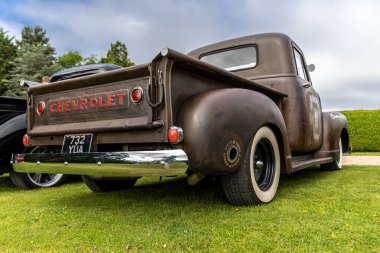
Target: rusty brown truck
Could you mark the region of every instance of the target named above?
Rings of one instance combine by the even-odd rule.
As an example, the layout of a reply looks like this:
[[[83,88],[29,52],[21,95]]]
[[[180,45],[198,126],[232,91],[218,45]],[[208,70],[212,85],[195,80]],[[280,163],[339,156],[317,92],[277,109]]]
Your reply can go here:
[[[145,176],[175,176],[187,173],[189,183],[194,184],[207,175],[220,175],[225,194],[230,203],[237,205],[250,205],[270,202],[276,194],[281,173],[291,173],[315,165],[334,170],[342,168],[342,153],[349,150],[349,135],[346,117],[336,112],[322,112],[320,98],[313,86],[303,52],[294,41],[284,34],[273,33],[249,36],[221,42],[197,49],[186,55],[165,47],[150,63],[91,75],[84,75],[44,85],[31,83],[28,94],[27,133],[24,137],[25,145],[44,147],[45,153],[14,154],[12,160],[15,173],[79,174],[90,189],[97,192],[131,188],[138,178]]]

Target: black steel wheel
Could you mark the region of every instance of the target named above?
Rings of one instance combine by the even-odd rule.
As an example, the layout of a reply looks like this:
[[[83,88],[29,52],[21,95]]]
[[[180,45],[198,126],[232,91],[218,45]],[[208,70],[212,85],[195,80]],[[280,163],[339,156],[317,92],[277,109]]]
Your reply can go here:
[[[258,187],[262,191],[266,191],[272,186],[274,178],[275,168],[276,164],[275,163],[274,151],[272,146],[270,142],[267,138],[262,138],[258,143],[256,147],[255,151],[253,155],[253,164],[251,165],[253,168],[254,179]]]
[[[226,196],[230,203],[237,205],[256,205],[270,202],[274,197],[278,187],[280,175],[280,154],[277,140],[272,130],[268,127],[261,127],[256,133],[247,150],[242,165],[236,172],[222,176],[222,183]]]

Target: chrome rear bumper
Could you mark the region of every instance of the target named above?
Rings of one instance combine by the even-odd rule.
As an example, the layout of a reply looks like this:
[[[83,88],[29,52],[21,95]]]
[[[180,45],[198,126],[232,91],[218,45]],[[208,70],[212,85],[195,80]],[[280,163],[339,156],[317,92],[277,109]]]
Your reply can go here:
[[[114,177],[135,176],[172,176],[184,174],[188,167],[188,158],[186,154],[183,150],[178,149],[176,150],[145,151],[117,152],[104,152],[82,153],[41,153],[19,154],[14,154],[11,161],[14,171],[19,172],[38,173],[61,174],[86,175]]]

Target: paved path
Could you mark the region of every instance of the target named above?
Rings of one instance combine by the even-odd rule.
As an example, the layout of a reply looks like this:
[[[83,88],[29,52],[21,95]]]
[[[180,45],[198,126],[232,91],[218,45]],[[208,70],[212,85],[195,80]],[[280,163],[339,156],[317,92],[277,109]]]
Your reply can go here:
[[[380,156],[343,156],[343,165],[379,165],[380,167]]]

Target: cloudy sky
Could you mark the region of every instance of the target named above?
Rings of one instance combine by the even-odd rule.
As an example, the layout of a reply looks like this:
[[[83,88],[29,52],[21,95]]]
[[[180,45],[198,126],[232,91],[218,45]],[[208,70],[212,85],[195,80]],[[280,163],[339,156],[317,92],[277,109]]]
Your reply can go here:
[[[295,0],[291,1],[227,0],[163,0],[157,1],[140,0],[136,1],[108,0],[67,0],[63,1],[53,0],[49,1],[37,0],[0,0],[0,26],[18,39],[24,25],[41,25],[46,30],[52,46],[56,48],[58,55],[71,50],[79,51],[85,57],[93,53],[103,57],[112,42],[119,40],[127,45],[130,57],[136,64],[148,62],[165,46],[186,53],[198,47],[219,41],[252,34],[270,32],[283,32],[293,38],[302,48],[308,63],[316,64],[316,69],[312,74],[313,83],[320,95],[324,109],[380,109],[380,1],[321,0],[317,1]]]

